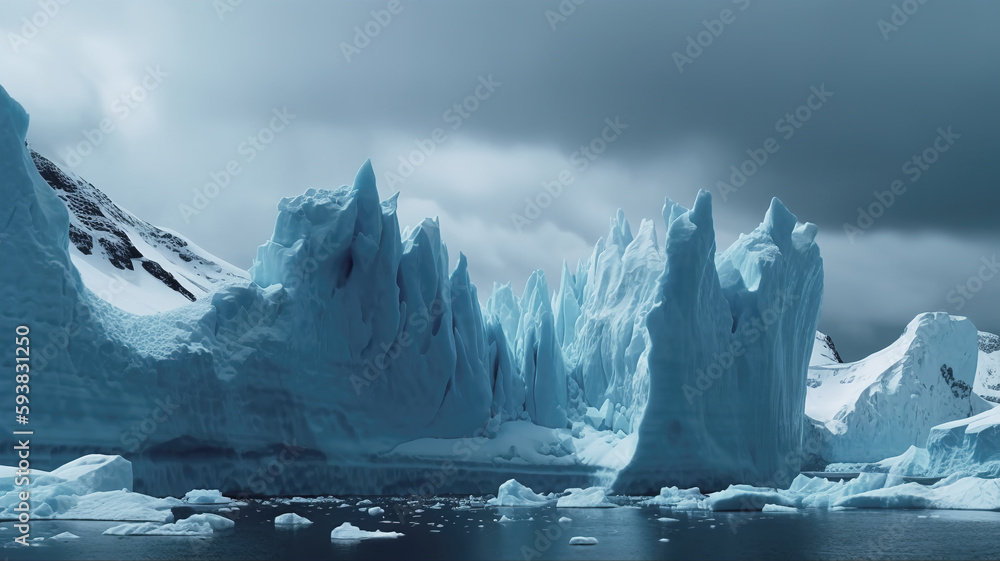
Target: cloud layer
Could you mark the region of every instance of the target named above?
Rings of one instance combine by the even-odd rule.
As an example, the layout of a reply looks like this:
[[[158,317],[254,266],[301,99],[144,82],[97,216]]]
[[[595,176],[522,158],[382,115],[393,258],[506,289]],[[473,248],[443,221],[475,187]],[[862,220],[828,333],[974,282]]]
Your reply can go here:
[[[847,358],[858,358],[889,343],[919,311],[942,310],[969,316],[981,330],[1000,331],[1000,277],[987,266],[1000,247],[993,151],[998,144],[1000,83],[995,72],[1000,5],[988,2],[714,0],[696,3],[576,0],[484,2],[385,0],[365,3],[295,2],[85,2],[16,0],[5,5],[2,85],[32,113],[32,145],[105,190],[118,203],[151,222],[182,232],[235,265],[249,267],[257,245],[270,235],[279,197],[349,182],[364,159],[372,158],[384,197],[398,190],[403,224],[439,214],[451,253],[467,252],[473,277],[485,294],[495,280],[521,286],[534,267],[556,276],[563,261],[585,258],[619,206],[634,221],[658,217],[665,196],[688,204],[702,187],[715,195],[720,247],[758,224],[771,196],[779,196],[801,219],[819,224],[828,280],[820,328],[832,335]]]

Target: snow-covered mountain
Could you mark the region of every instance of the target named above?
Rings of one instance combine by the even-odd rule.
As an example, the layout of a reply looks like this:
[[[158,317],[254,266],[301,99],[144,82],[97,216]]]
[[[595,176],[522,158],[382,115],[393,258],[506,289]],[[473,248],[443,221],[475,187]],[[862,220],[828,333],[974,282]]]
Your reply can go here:
[[[980,356],[978,331],[969,319],[941,313],[926,313],[918,316],[909,324],[898,340],[888,347],[854,363],[840,364],[814,360],[810,367],[805,411],[812,428],[810,438],[816,440],[820,458],[828,462],[873,462],[903,453],[912,445],[922,446],[933,426],[952,420],[966,418],[988,409],[989,405],[973,391],[973,384],[981,385],[976,364]]]
[[[979,332],[978,337],[979,349],[977,371],[974,387],[974,392],[993,404],[1000,404],[1000,336],[985,332]]]
[[[225,283],[246,282],[248,276],[246,272],[212,255],[177,233],[151,225],[117,206],[101,191],[88,182],[66,173],[45,157],[31,149],[31,158],[41,176],[54,190],[70,211],[69,237],[71,242],[70,257],[87,287],[115,306],[132,313],[147,314],[171,310],[209,294]]]
[[[819,365],[841,364],[843,361],[838,352],[831,337],[817,330],[815,343],[814,343],[810,360],[810,366]]]

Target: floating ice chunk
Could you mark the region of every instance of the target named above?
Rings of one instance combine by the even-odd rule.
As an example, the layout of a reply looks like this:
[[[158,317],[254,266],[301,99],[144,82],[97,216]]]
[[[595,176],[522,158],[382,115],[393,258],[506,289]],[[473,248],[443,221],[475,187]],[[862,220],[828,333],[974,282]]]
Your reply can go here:
[[[573,521],[571,520],[573,519],[563,516],[565,517],[561,517],[558,519],[558,523],[563,524],[567,524]]]
[[[53,536],[48,539],[52,540],[68,540],[77,539],[80,537],[70,532],[63,532]]]
[[[133,536],[211,536],[214,532],[209,524],[194,524],[190,523],[180,524],[161,524],[149,522],[143,523],[127,523],[114,526],[105,530],[102,535]]]
[[[380,507],[379,508],[378,506],[367,509],[367,513],[371,516],[380,516],[384,514],[384,510]]]
[[[1000,477],[1000,406],[990,410],[969,418],[956,420],[933,427],[927,439],[927,448],[930,464],[928,470],[932,474],[941,475],[955,473],[985,477]],[[1000,351],[992,353],[1000,358]]]
[[[487,501],[487,506],[537,506],[551,502],[551,499],[535,493],[529,488],[521,484],[514,479],[510,479],[501,485],[498,491],[496,498]],[[455,509],[458,511],[461,507]]]
[[[212,536],[215,530],[221,530],[231,528],[235,525],[233,521],[224,517],[209,513],[203,513],[194,515],[176,522],[167,524],[159,524],[150,522],[121,524],[107,529],[102,533],[106,535],[133,536]]]
[[[58,507],[44,516],[37,512],[32,517],[41,518],[83,520],[138,521],[169,522],[174,519],[170,508],[183,505],[180,500],[173,498],[162,499],[141,494],[122,491],[108,491],[88,494],[76,497],[62,496],[56,492],[53,500],[42,504],[37,508],[48,507],[53,503]]]
[[[178,499],[160,499],[132,492],[132,464],[121,457],[91,454],[70,462],[50,472],[33,469],[30,488],[32,500],[31,517],[37,519],[120,520],[168,522],[173,519],[169,508],[182,504]],[[19,489],[14,489],[15,467],[0,467],[0,518],[17,519],[19,513],[13,510],[19,503]]]
[[[274,521],[275,526],[284,526],[293,527],[306,526],[312,524],[312,521],[295,513],[285,513],[276,517]]]
[[[515,520],[504,515],[502,515],[500,519],[497,521],[500,523],[512,522]]]
[[[606,493],[607,489],[603,487],[591,487],[586,489],[576,488],[566,489],[568,494],[559,498],[557,502],[557,507],[562,508],[610,508],[618,506],[608,501]]]
[[[354,505],[358,507],[366,506],[370,506],[373,504],[371,500],[367,499],[364,499],[360,501]]]
[[[772,504],[766,504],[761,508],[762,512],[767,513],[796,513],[800,511],[797,508],[780,505]]]
[[[796,506],[795,499],[786,491],[781,491],[774,489],[762,488],[745,485],[732,485],[725,490],[710,494],[706,502],[708,508],[714,511],[750,511],[759,510],[766,504],[786,506]]]
[[[404,534],[396,532],[384,532],[379,530],[371,531],[366,531],[354,526],[348,522],[344,522],[342,525],[331,531],[331,540],[358,540],[395,538],[402,537]]]
[[[598,544],[598,540],[593,537],[589,537],[578,536],[570,538],[569,545],[594,545]]]
[[[185,494],[182,500],[188,503],[195,504],[229,504],[233,500],[227,497],[224,497],[220,491],[216,489],[193,489]]]
[[[656,519],[658,520],[656,521],[663,523],[670,523],[679,522],[679,519],[667,517],[661,517]]]
[[[944,485],[937,484],[933,486],[926,486],[915,483],[910,483],[877,489],[846,497],[836,502],[834,506],[841,506],[865,508],[920,508],[966,510],[1000,510],[1000,480],[965,477]]]
[[[231,528],[235,526],[235,522],[228,518],[210,513],[201,513],[199,514],[195,514],[177,522],[174,524],[189,523],[207,523],[214,530],[223,530]]]
[[[670,540],[667,538],[661,538],[657,541],[664,543],[668,543]]]
[[[645,504],[649,504],[670,507],[680,510],[697,510],[707,508],[705,504],[707,497],[701,493],[699,488],[680,489],[677,487],[662,487],[659,494],[651,499],[647,500]]]

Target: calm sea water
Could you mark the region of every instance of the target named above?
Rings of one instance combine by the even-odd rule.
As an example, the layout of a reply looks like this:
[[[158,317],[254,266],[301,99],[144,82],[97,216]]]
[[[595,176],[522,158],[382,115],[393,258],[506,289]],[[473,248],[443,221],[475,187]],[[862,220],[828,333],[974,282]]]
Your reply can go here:
[[[799,514],[725,513],[684,512],[645,506],[608,509],[502,508],[457,509],[454,500],[441,509],[428,508],[436,499],[417,506],[385,498],[372,501],[386,510],[382,517],[373,517],[355,507],[343,508],[328,504],[312,505],[264,506],[254,502],[229,516],[236,520],[236,527],[207,538],[179,537],[121,537],[100,535],[105,529],[118,523],[85,521],[34,521],[33,536],[49,537],[68,530],[81,538],[69,541],[40,540],[35,547],[6,546],[0,554],[10,559],[218,559],[241,560],[272,559],[398,559],[402,560],[445,559],[482,560],[515,559],[1000,559],[1000,512],[893,510],[803,511]],[[341,543],[329,540],[331,529],[347,521],[363,529],[403,532],[404,538]],[[292,511],[311,519],[315,524],[299,530],[277,530],[272,523],[275,515]],[[591,546],[569,546],[569,539],[575,536],[596,537],[599,543]],[[16,533],[11,523],[0,523],[0,540],[9,543]],[[658,522],[659,517],[677,518],[678,522]],[[511,522],[495,522],[502,515],[515,519]],[[560,517],[571,517],[571,522],[558,523]]]

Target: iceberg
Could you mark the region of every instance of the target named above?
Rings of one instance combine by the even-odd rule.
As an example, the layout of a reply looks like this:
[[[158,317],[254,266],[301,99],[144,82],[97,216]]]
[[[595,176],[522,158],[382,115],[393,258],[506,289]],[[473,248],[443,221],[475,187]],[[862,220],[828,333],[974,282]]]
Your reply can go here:
[[[867,472],[848,480],[831,480],[799,474],[787,488],[761,487],[740,484],[703,496],[696,489],[686,490],[664,489],[661,495],[645,502],[680,510],[791,512],[798,512],[802,509],[842,510],[849,508],[906,508],[972,510],[1000,510],[1000,479],[952,475],[931,485],[904,481],[902,477],[888,474]],[[678,499],[687,494],[689,499]]]
[[[121,524],[107,529],[102,533],[106,535],[129,536],[194,536],[205,537],[212,536],[216,530],[224,530],[234,527],[235,523],[230,519],[211,513],[193,514],[187,518],[169,524],[158,524],[150,522]]]
[[[659,494],[646,501],[646,504],[650,504],[672,508],[679,510],[698,510],[706,508],[705,506],[707,497],[703,494],[699,488],[681,489],[675,486],[662,487]]]
[[[587,489],[575,488],[567,489],[565,495],[558,498],[556,506],[559,508],[612,508],[618,506],[608,500],[607,495],[607,489],[602,487],[592,487]]]
[[[384,532],[379,530],[371,531],[365,531],[345,521],[342,525],[331,531],[331,540],[349,540],[351,541],[373,539],[389,539],[401,537],[405,534],[395,532]]]
[[[514,479],[510,479],[501,485],[497,493],[496,498],[490,499],[486,502],[486,506],[501,507],[526,507],[540,506],[551,502],[554,500],[538,494],[518,482]]]
[[[724,490],[709,494],[705,504],[710,510],[719,511],[761,510],[766,505],[776,505],[786,507],[794,507],[796,503],[796,498],[781,490],[760,488],[749,485],[740,484],[731,486]]]
[[[30,482],[27,486],[15,485],[16,467],[0,466],[0,519],[17,520],[20,512],[16,510],[21,501],[19,492],[31,490],[30,513],[33,519],[112,520],[168,522],[173,519],[171,508],[185,504],[174,498],[163,499],[132,492],[132,470],[130,462],[117,456],[88,455],[68,463],[50,472],[34,469],[28,471]]]
[[[532,273],[521,296],[500,284],[483,306],[462,254],[453,270],[437,219],[401,230],[394,196],[381,201],[370,161],[362,166],[352,184],[335,189],[314,189],[279,201],[274,230],[245,274],[173,233],[140,221],[83,179],[64,173],[27,146],[28,114],[0,88],[0,193],[7,204],[0,212],[0,251],[20,256],[21,267],[0,270],[0,320],[8,331],[30,317],[41,405],[31,420],[46,428],[47,446],[36,459],[54,466],[94,452],[130,460],[138,491],[166,497],[209,486],[208,500],[248,493],[264,495],[487,492],[514,475],[540,489],[603,486],[619,493],[655,492],[665,484],[716,490],[734,482],[764,483],[777,472],[798,473],[806,379],[822,290],[822,264],[812,224],[801,224],[778,200],[773,200],[760,227],[717,256],[710,194],[701,192],[690,210],[667,200],[662,213],[666,236],[658,236],[653,221],[644,219],[635,233],[620,210],[588,260],[564,271],[554,294],[543,272]],[[125,497],[121,488],[103,490],[134,506],[139,520],[162,521],[161,504]],[[436,473],[441,454],[460,459],[452,473]],[[104,289],[122,276],[121,299]],[[531,434],[531,441],[509,444],[518,435]]]
[[[1000,478],[1000,408],[994,408],[969,418],[951,421],[932,428],[926,442],[926,465],[923,475],[936,476],[944,476],[959,474],[990,478]]]
[[[194,489],[186,493],[181,499],[192,504],[206,505],[223,504],[231,503],[232,499],[223,496],[219,490],[215,489]]]
[[[833,506],[844,507],[871,508],[888,508],[978,510],[1000,510],[1000,480],[966,477],[955,480],[946,479],[932,486],[926,486],[913,482],[869,491],[845,497],[836,502]]]
[[[634,394],[642,395],[646,404],[641,417],[633,417],[639,438],[635,454],[614,483],[615,492],[632,494],[653,493],[663,482],[718,490],[733,481],[764,483],[779,473],[798,473],[799,468],[808,363],[814,342],[822,288],[822,260],[814,240],[818,228],[811,224],[802,224],[775,198],[759,227],[750,234],[741,236],[728,250],[717,257],[710,195],[702,190],[691,211],[669,201],[662,212],[667,226],[664,267],[655,285],[653,304],[643,319],[648,333],[627,348],[640,354],[635,378],[646,380]]]
[[[295,513],[285,513],[278,516],[273,520],[276,527],[304,527],[312,524],[313,522],[306,518]]]
[[[799,511],[797,508],[779,505],[771,504],[765,504],[762,508],[762,513],[798,513]]]

